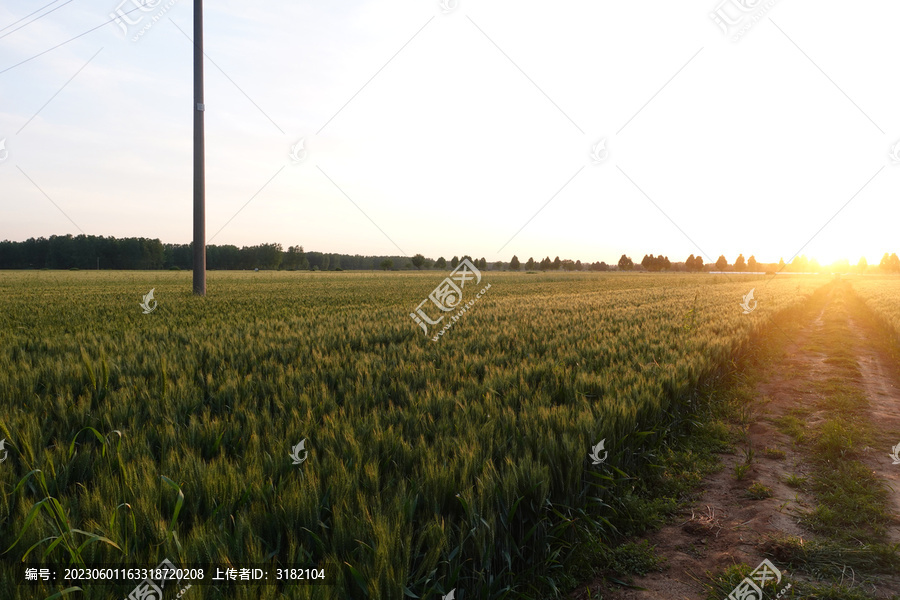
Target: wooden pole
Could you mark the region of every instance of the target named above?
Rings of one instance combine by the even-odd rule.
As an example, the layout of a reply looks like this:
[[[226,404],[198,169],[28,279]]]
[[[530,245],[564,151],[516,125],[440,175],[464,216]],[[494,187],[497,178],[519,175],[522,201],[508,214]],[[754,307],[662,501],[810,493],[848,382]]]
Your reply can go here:
[[[204,119],[203,54],[202,0],[194,0],[194,156],[193,171],[194,175],[193,198],[194,210],[193,233],[193,291],[195,295],[206,296],[205,210],[205,180]]]

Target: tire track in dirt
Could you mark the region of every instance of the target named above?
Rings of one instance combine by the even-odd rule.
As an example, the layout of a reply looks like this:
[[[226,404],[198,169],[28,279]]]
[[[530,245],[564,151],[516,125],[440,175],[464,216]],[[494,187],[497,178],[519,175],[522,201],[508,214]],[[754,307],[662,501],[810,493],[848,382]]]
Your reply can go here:
[[[864,461],[891,490],[892,513],[896,516],[900,516],[900,465],[893,465],[890,456],[890,451],[893,446],[900,443],[900,379],[897,375],[898,367],[886,353],[866,343],[867,338],[872,332],[851,316],[849,323],[855,338],[854,354],[857,358],[862,376],[862,386],[868,401],[868,409],[869,417],[879,434],[875,442],[877,447],[868,447],[863,450],[867,453]],[[889,542],[896,544],[900,543],[900,525],[896,522],[888,532]]]

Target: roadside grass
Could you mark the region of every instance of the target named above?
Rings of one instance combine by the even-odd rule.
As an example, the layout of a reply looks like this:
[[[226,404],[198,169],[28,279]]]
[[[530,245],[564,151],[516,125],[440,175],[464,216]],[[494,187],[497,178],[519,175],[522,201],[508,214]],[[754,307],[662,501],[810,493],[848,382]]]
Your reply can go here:
[[[764,546],[764,550],[787,568],[800,567],[805,571],[819,578],[839,578],[851,568],[857,574],[894,574],[900,571],[900,556],[897,551],[897,546],[883,543],[864,544],[851,548],[844,543],[828,540],[805,540],[791,536],[769,539]]]
[[[782,460],[786,458],[786,453],[783,449],[766,447],[763,451],[763,455],[770,459],[777,460]]]
[[[772,497],[772,491],[770,487],[764,485],[759,482],[755,482],[749,486],[747,492],[747,496],[751,499],[760,500]]]
[[[785,415],[772,420],[778,430],[792,438],[795,442],[799,444],[804,442],[806,438],[806,425],[801,419],[793,415]]]
[[[893,519],[886,507],[887,493],[878,479],[860,462],[849,460],[834,464],[823,464],[815,471],[809,488],[817,499],[817,506],[801,519],[801,523],[813,532],[850,545],[860,544],[862,540],[883,541],[886,531],[886,526]]]
[[[792,474],[785,479],[785,483],[789,486],[801,490],[805,490],[808,483],[808,477]]]
[[[647,541],[627,543],[607,550],[606,557],[610,567],[615,573],[643,576],[652,571],[660,571],[665,560],[657,554],[656,548]]]
[[[788,575],[784,575],[780,582],[771,581],[763,587],[764,593],[764,598],[773,598],[797,600],[872,600],[872,596],[859,589],[839,584],[816,584],[798,580]],[[706,600],[721,600],[725,598],[733,598],[732,593],[735,589],[751,572],[753,568],[747,565],[741,564],[731,566],[718,576],[711,583],[705,584],[707,593]],[[744,596],[755,599],[755,595]]]

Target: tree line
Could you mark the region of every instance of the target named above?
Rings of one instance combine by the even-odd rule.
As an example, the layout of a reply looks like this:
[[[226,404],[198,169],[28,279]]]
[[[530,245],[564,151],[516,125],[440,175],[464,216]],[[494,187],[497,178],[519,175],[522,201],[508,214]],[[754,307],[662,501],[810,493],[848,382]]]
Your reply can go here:
[[[646,270],[651,271],[823,272],[867,271],[868,265],[865,258],[860,259],[854,270],[846,259],[824,267],[815,260],[802,256],[794,258],[789,265],[782,259],[777,263],[759,263],[752,254],[747,260],[741,253],[731,265],[723,255],[715,263],[704,264],[703,258],[692,254],[682,262],[671,262],[667,256],[648,254],[637,264],[625,254],[613,264],[547,257],[537,261],[532,257],[523,263],[514,255],[509,262],[499,261],[489,265],[485,258],[474,259],[468,255],[432,259],[420,254],[412,256],[369,256],[307,251],[300,245],[289,246],[286,250],[278,242],[251,246],[207,245],[207,269],[214,270],[279,269],[294,270],[347,270],[454,269],[464,260],[468,260],[479,270],[574,271]],[[34,238],[19,242],[5,240],[0,242],[0,269],[106,269],[129,270],[192,269],[192,244],[164,244],[158,239],[71,235]],[[895,254],[884,253],[877,270],[884,272],[900,272],[900,258]]]
[[[32,238],[19,242],[5,240],[0,242],[0,269],[105,269],[128,270],[191,269],[193,264],[193,244],[164,244],[159,239],[137,238],[121,238],[79,235]],[[207,268],[211,270],[262,269],[328,270],[343,269],[378,269],[380,262],[386,258],[396,260],[398,264],[407,259],[403,256],[383,257],[352,255],[306,251],[299,245],[284,249],[281,244],[271,243],[249,246],[207,245]]]
[[[691,254],[682,262],[673,263],[667,256],[650,254],[644,256],[640,263],[636,263],[624,253],[615,265],[608,265],[604,262],[588,264],[580,261],[562,260],[557,256],[552,262],[548,257],[537,263],[531,257],[524,266],[528,270],[561,270],[573,271],[589,270],[598,271],[617,270],[624,271],[641,270],[654,272],[663,271],[685,271],[689,272],[714,271],[759,272],[771,273],[783,271],[804,273],[839,272],[866,272],[869,268],[867,260],[863,256],[854,268],[847,259],[841,260],[829,265],[824,266],[814,259],[809,259],[805,256],[796,257],[787,265],[782,257],[778,263],[760,263],[752,254],[747,260],[741,253],[731,265],[724,255],[720,255],[716,262],[705,264],[702,257]],[[885,253],[878,266],[878,271],[892,273],[900,273],[900,259],[896,253],[891,254]],[[506,268],[513,271],[521,269],[521,263],[517,256],[513,256]],[[504,268],[503,263],[497,263],[496,269]]]
[[[5,240],[0,242],[0,269],[97,269],[134,270],[191,269],[193,265],[193,244],[164,244],[158,239],[70,235],[32,238],[20,242]],[[208,270],[284,269],[289,270],[353,270],[445,268],[454,268],[463,260],[455,255],[449,262],[442,257],[436,260],[424,258],[420,253],[411,258],[404,256],[369,256],[307,251],[300,245],[290,246],[286,249],[279,243],[268,243],[250,246],[220,245],[207,245],[206,252]],[[477,268],[488,269],[486,258],[474,259],[464,254]]]

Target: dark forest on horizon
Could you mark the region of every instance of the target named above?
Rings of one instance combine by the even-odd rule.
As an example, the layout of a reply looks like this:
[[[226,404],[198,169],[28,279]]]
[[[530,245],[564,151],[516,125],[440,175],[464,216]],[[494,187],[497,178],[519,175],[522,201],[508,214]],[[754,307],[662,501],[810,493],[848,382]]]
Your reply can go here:
[[[855,266],[845,260],[829,265],[820,265],[816,260],[799,256],[786,265],[783,259],[776,263],[758,263],[752,254],[747,260],[741,253],[731,264],[723,255],[712,263],[704,263],[702,257],[692,255],[679,262],[672,262],[667,256],[648,254],[639,263],[624,254],[614,264],[555,258],[521,260],[515,255],[508,260],[489,263],[485,258],[475,259],[467,255],[433,259],[417,254],[413,256],[369,256],[307,251],[300,245],[285,248],[279,243],[265,243],[252,246],[207,245],[207,270],[402,270],[455,268],[465,257],[481,270],[600,271],[618,270],[671,271],[700,271],[773,272],[785,270],[792,272],[864,272],[870,269],[864,257]],[[20,242],[5,240],[0,242],[0,269],[165,270],[192,269],[192,244],[164,244],[158,239],[70,235],[33,238]],[[878,272],[900,272],[900,258],[895,254],[885,253],[877,267]]]

